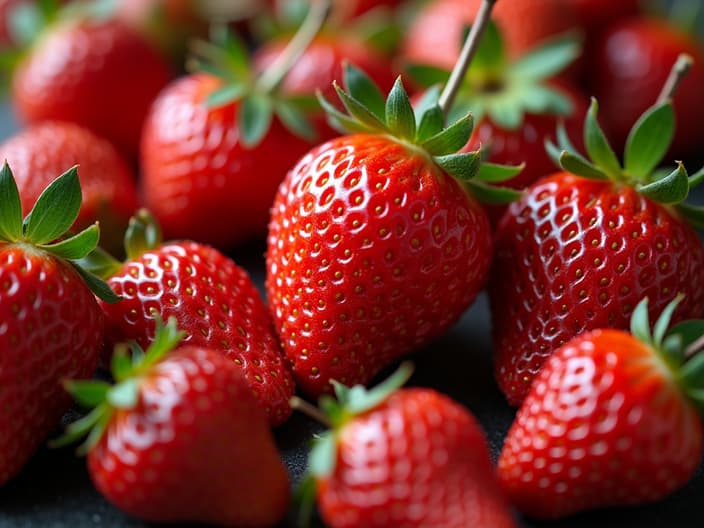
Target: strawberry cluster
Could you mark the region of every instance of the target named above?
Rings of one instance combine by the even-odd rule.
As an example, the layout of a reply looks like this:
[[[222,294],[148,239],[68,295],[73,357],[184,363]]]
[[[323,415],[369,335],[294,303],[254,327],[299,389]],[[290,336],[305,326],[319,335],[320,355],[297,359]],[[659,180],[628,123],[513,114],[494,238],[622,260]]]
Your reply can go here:
[[[645,18],[636,2],[529,0],[303,0],[252,2],[10,0],[0,4],[0,64],[8,73],[8,98],[24,128],[0,144],[0,451],[0,486],[9,486],[43,443],[57,449],[79,442],[94,487],[119,510],[142,521],[244,526],[309,525],[315,503],[322,524],[332,527],[514,528],[527,519],[554,520],[589,510],[657,502],[686,485],[701,466],[704,436],[704,249],[697,228],[704,228],[704,209],[688,202],[704,171],[689,172],[681,160],[700,156],[704,50],[681,26],[698,14],[680,4],[670,20]],[[494,379],[509,405],[518,408],[494,465],[482,426],[469,409],[433,388],[403,387],[414,371],[408,362],[372,389],[380,374],[418,350],[432,363],[432,348],[465,314],[485,288],[490,302]],[[294,486],[273,432],[298,410],[328,429],[312,439],[306,475]],[[265,243],[264,260],[243,266],[248,244]],[[73,403],[80,412],[60,436],[53,432]]]

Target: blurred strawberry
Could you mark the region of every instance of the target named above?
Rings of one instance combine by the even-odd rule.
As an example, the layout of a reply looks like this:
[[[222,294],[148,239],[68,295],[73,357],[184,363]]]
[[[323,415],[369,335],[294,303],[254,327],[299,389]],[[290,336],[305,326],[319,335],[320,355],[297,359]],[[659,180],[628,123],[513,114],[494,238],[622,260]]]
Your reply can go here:
[[[587,37],[606,28],[609,24],[613,24],[621,18],[637,14],[641,3],[643,3],[639,0],[567,0],[565,3],[571,6],[575,12],[579,27],[584,28],[587,33]]]

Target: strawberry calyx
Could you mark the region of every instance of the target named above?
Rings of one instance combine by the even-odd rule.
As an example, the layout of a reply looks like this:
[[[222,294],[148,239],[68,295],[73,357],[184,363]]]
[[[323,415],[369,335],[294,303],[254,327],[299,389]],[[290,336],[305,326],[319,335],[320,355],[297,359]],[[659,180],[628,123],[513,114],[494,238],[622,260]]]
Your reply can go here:
[[[581,42],[576,33],[565,34],[554,38],[512,62],[507,58],[503,37],[495,23],[489,23],[476,54],[464,80],[449,115],[452,120],[471,112],[478,122],[486,116],[496,125],[507,130],[517,130],[523,125],[525,114],[540,115],[570,116],[575,110],[572,101],[559,90],[552,87],[547,82],[568,67],[581,53]],[[410,78],[416,83],[427,88],[437,84],[445,84],[451,73],[443,68],[427,65],[409,64],[405,68]]]
[[[306,19],[280,56],[261,75],[255,76],[247,47],[237,36],[225,28],[214,30],[211,42],[195,41],[192,46],[192,55],[187,64],[189,70],[207,73],[222,80],[222,85],[206,97],[205,105],[212,109],[237,102],[239,106],[237,114],[237,123],[241,136],[242,145],[247,148],[255,148],[267,134],[274,116],[294,135],[310,141],[315,139],[316,133],[306,114],[318,106],[314,98],[297,96],[293,97],[281,94],[278,88],[288,72],[319,32],[330,11],[331,0],[319,0],[313,4]]]
[[[691,65],[692,58],[682,54],[677,61],[658,101],[641,116],[631,129],[628,137],[622,164],[614,152],[598,122],[598,101],[593,98],[584,123],[584,142],[588,157],[582,156],[572,144],[562,123],[558,125],[557,146],[547,139],[545,145],[548,153],[559,167],[566,171],[582,177],[631,186],[645,197],[662,204],[672,206],[697,227],[704,227],[704,208],[683,204],[690,191],[704,179],[704,169],[690,176],[682,163],[678,161],[673,171],[656,170],[661,163],[673,140],[675,131],[675,119],[672,98],[680,81]]]
[[[145,352],[135,343],[117,345],[113,354],[111,368],[114,384],[99,380],[69,380],[64,382],[64,387],[80,405],[91,410],[88,414],[68,426],[62,436],[50,442],[50,447],[62,447],[74,443],[80,439],[86,437],[85,441],[77,449],[78,454],[85,455],[99,442],[106,428],[116,411],[133,409],[139,404],[139,385],[144,376],[171,351],[179,344],[186,333],[178,330],[176,319],[171,317],[165,325],[158,317],[156,321],[156,331],[154,340]]]
[[[76,220],[80,210],[82,198],[81,189],[76,166],[72,167],[49,184],[37,199],[32,209],[23,219],[21,199],[14,176],[6,161],[0,172],[0,244],[15,244],[50,254],[67,262],[76,270],[94,294],[110,304],[120,300],[105,282],[81,265],[81,261],[97,250],[100,234],[99,223],[95,223],[77,234],[69,233],[70,228]]]
[[[670,327],[671,319],[676,308],[685,296],[680,294],[671,302],[667,305],[651,329],[648,314],[648,298],[643,299],[636,307],[631,318],[631,334],[643,343],[650,345],[667,367],[675,380],[687,397],[704,413],[704,354],[700,352],[704,349],[704,320],[688,320]]]

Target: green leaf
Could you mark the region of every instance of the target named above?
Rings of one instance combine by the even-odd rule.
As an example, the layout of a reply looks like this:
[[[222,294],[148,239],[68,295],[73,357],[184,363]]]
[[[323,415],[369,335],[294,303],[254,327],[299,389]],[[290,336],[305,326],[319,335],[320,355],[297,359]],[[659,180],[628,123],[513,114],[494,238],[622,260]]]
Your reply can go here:
[[[292,104],[280,101],[275,106],[275,114],[281,122],[290,132],[299,137],[311,142],[315,140],[317,136],[316,132],[310,121],[305,114]]]
[[[105,401],[107,393],[111,386],[108,382],[92,380],[71,380],[64,383],[64,387],[79,404],[85,407],[92,409]]]
[[[523,192],[521,191],[506,187],[501,187],[489,185],[476,179],[467,182],[468,189],[482,204],[497,205],[505,205],[517,200],[523,196]]]
[[[121,382],[127,379],[133,373],[133,365],[128,350],[127,345],[123,343],[116,345],[111,358],[111,371],[114,381]]]
[[[442,156],[437,156],[433,158],[437,165],[450,175],[462,181],[467,181],[473,179],[478,172],[481,164],[480,156],[478,152],[471,152],[467,153],[461,153]]]
[[[91,291],[103,301],[109,304],[114,304],[120,301],[121,297],[117,296],[107,283],[98,277],[80,267],[77,263],[78,262],[70,261],[75,270],[79,273]]]
[[[697,172],[689,176],[689,186],[690,190],[698,186],[703,180],[704,182],[704,167]]]
[[[323,97],[319,90],[317,93],[320,104],[326,113],[328,124],[343,134],[347,133],[370,132],[374,130],[372,128],[339,111]]]
[[[358,101],[342,90],[335,80],[333,84],[338,96],[351,116],[372,130],[381,131],[389,131],[387,125],[381,121],[364,106],[364,104]]]
[[[641,116],[631,130],[627,141],[625,153],[625,169],[628,175],[635,177],[641,180],[645,180],[659,164],[668,150],[674,136],[675,126],[675,117],[671,102],[666,103],[652,107]]]
[[[423,142],[441,132],[444,124],[444,118],[443,111],[437,103],[434,105],[424,110],[421,115],[416,137],[416,142]]]
[[[385,120],[390,130],[403,139],[414,140],[416,135],[416,124],[414,112],[407,94],[404,88],[400,77],[398,77],[386,100],[385,115]]]
[[[67,426],[65,432],[59,437],[49,442],[49,447],[54,448],[64,447],[73,443],[84,437],[100,422],[104,415],[111,415],[110,410],[106,404],[101,404],[96,407],[89,413],[80,419]]]
[[[551,87],[538,84],[531,84],[523,87],[519,92],[520,101],[527,113],[538,114],[542,115],[546,114],[564,116],[570,116],[574,111],[574,105],[570,99],[562,92]]]
[[[574,33],[558,37],[547,44],[528,53],[512,65],[510,73],[514,76],[536,80],[547,79],[561,72],[581,54],[581,42]]]
[[[502,165],[485,162],[482,162],[475,180],[490,183],[501,183],[512,179],[522,172],[525,167],[525,163],[515,166]]]
[[[564,151],[560,154],[560,164],[564,170],[576,175],[587,178],[601,180],[607,180],[608,176],[598,168],[579,155]]]
[[[473,130],[473,118],[471,114],[467,114],[465,117],[455,122],[444,130],[423,142],[420,146],[434,156],[441,156],[456,153],[466,145],[470,138]]]
[[[653,339],[656,345],[660,345],[663,341],[671,322],[672,316],[679,303],[683,300],[684,296],[680,294],[672,301],[667,305],[655,323],[653,330]]]
[[[593,98],[585,119],[584,132],[584,144],[593,163],[609,176],[617,178],[621,175],[622,170],[619,162],[597,120],[598,108],[597,99]]]
[[[169,352],[176,348],[187,333],[179,330],[177,321],[175,317],[170,317],[165,325],[158,315],[155,319],[155,334],[154,339],[145,352],[144,360],[139,366],[139,371],[142,372],[159,362]]]
[[[232,103],[238,100],[249,91],[249,87],[243,83],[229,83],[209,94],[205,100],[205,106],[208,108],[215,108],[224,106]]]
[[[77,172],[77,167],[73,167],[57,178],[41,193],[32,210],[25,221],[25,238],[35,244],[45,244],[55,240],[65,233],[75,221],[80,209],[82,198],[81,190]]]
[[[684,383],[688,396],[693,389],[700,397],[704,397],[704,354],[698,353],[687,361],[685,363],[680,372],[680,380]],[[700,403],[704,402],[704,398],[701,398]]]
[[[498,96],[487,99],[486,104],[486,112],[491,120],[501,128],[508,130],[517,130],[522,125],[524,118],[524,112],[520,105],[517,105],[512,97],[502,96]]]
[[[566,152],[557,147],[549,138],[546,138],[544,142],[544,147],[548,155],[553,162],[557,167],[562,168],[560,159],[563,152]]]
[[[668,205],[681,203],[687,196],[689,192],[689,183],[687,173],[682,163],[679,163],[677,168],[671,173],[665,177],[648,184],[637,187],[637,191],[641,194],[659,203]]]
[[[133,409],[137,404],[139,400],[139,378],[129,378],[111,387],[107,393],[107,400],[109,404],[118,409]]]
[[[365,105],[370,112],[381,121],[385,121],[385,100],[382,93],[374,82],[367,76],[365,72],[348,62],[343,65],[344,71],[344,85],[348,93],[355,99]]]
[[[347,406],[347,411],[356,415],[366,412],[376,407],[382,403],[393,393],[402,387],[410,378],[413,372],[413,365],[409,362],[404,362],[399,367],[392,375],[381,383],[368,390],[361,386],[356,386],[351,389]]]
[[[86,271],[103,279],[108,279],[116,274],[122,266],[121,262],[117,260],[104,250],[98,246],[86,256],[82,258],[73,260],[75,264]]]
[[[6,160],[0,172],[0,204],[3,204],[0,208],[0,239],[9,242],[16,241],[20,239],[22,235],[22,207],[19,192],[13,174]]]
[[[297,522],[296,526],[304,528],[309,527],[313,517],[317,487],[316,479],[308,472],[297,486],[294,492],[293,502],[297,513],[296,518]]]
[[[238,127],[240,131],[243,145],[247,148],[252,148],[259,144],[269,130],[273,115],[273,108],[271,99],[263,95],[252,93],[241,100],[238,115]]]
[[[408,77],[415,84],[428,88],[437,85],[445,85],[449,79],[450,75],[449,71],[445,69],[430,65],[409,64],[404,69]]]
[[[85,456],[96,446],[102,437],[113,415],[113,411],[109,406],[104,404],[96,408],[96,410],[103,408],[106,409],[98,413],[98,417],[96,423],[90,431],[84,443],[79,446],[76,451],[79,456]]]
[[[704,335],[704,320],[698,319],[694,319],[681,322],[671,327],[667,333],[668,338],[672,336],[680,336],[680,345],[682,349],[685,349],[691,345],[701,337]]]
[[[159,224],[156,219],[149,210],[141,207],[130,219],[125,233],[124,242],[126,254],[129,259],[135,259],[140,257],[143,253],[158,248],[162,242],[162,233]]]
[[[686,218],[688,222],[694,226],[704,230],[704,208],[684,203],[680,203],[676,205],[676,208],[681,215]]]
[[[20,47],[24,47],[28,46],[35,41],[46,24],[45,17],[37,2],[21,2],[15,6],[8,8],[7,19],[3,21],[10,33],[11,41],[15,43]]]
[[[334,471],[336,465],[337,451],[337,437],[332,432],[328,432],[315,439],[309,456],[308,467],[311,474],[316,477],[321,478],[329,477]]]
[[[59,257],[72,260],[85,258],[88,255],[95,249],[98,243],[100,235],[100,231],[97,222],[78,234],[69,238],[53,244],[40,245],[40,247]]]
[[[644,297],[637,305],[632,314],[630,324],[630,331],[633,336],[645,343],[651,343],[653,342],[650,330],[650,325],[648,313],[648,299]]]
[[[503,39],[496,24],[490,21],[486,26],[480,42],[471,64],[470,70],[487,74],[492,74],[502,70],[506,60],[505,48]],[[465,31],[465,35],[464,42],[471,29],[469,26]]]
[[[578,152],[570,140],[569,136],[567,132],[564,120],[560,119],[557,126],[557,138],[558,144],[562,150],[566,150],[571,153],[576,153]]]

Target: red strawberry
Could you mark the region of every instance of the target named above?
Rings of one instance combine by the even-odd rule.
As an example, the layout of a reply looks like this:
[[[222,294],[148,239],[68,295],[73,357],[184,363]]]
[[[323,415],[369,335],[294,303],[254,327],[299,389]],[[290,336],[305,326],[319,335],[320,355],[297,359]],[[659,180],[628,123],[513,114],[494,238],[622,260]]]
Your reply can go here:
[[[397,390],[410,375],[410,368],[402,368],[383,384],[368,392],[360,386],[350,388],[335,384],[338,401],[328,397],[322,401],[327,417],[313,408],[310,412],[324,419],[333,429],[317,439],[309,459],[311,478],[304,486],[315,487],[320,512],[327,526],[334,528],[358,527],[381,528],[392,526],[435,528],[507,528],[516,526],[507,502],[500,492],[490,459],[486,440],[479,424],[467,410],[447,397],[432,390],[418,388]],[[299,402],[304,411],[311,408]]]
[[[637,14],[641,3],[639,0],[620,0],[615,2],[612,0],[568,0],[568,2],[574,9],[579,26],[585,29],[590,37],[606,28],[620,19]]]
[[[71,169],[53,182],[40,197],[23,224],[20,197],[9,166],[5,164],[0,172],[0,194],[2,201],[0,226],[0,409],[0,486],[17,474],[50,432],[70,405],[70,400],[61,388],[60,381],[67,376],[79,378],[91,377],[96,369],[103,332],[103,315],[91,290],[113,302],[117,299],[103,282],[79,268],[75,262],[95,248],[99,233],[96,225],[71,238],[61,239],[64,233],[73,223],[78,213],[81,196],[76,169]]]
[[[119,242],[129,219],[138,206],[135,177],[127,163],[111,144],[88,130],[72,123],[60,122],[44,122],[28,128],[0,144],[0,159],[6,160],[13,168],[22,201],[23,210],[28,211],[46,186],[65,168],[75,165],[80,165],[80,178],[83,197],[80,211],[72,229],[82,229],[99,220],[101,227],[101,243],[104,247],[119,248]]]
[[[586,160],[571,147],[563,131],[560,135],[562,155],[556,147],[550,147],[568,172],[552,175],[531,186],[524,197],[511,205],[501,221],[495,234],[496,252],[489,289],[492,308],[496,376],[511,405],[520,404],[533,378],[552,351],[580,333],[597,328],[626,328],[634,307],[645,295],[651,299],[651,314],[660,312],[679,292],[687,295],[675,314],[676,319],[700,316],[704,308],[704,248],[684,216],[699,224],[701,211],[681,203],[700,176],[693,176],[690,182],[682,165],[667,175],[652,173],[667,149],[674,132],[674,114],[669,100],[655,106],[634,125],[623,168],[606,141],[596,120],[597,105],[595,100],[585,121],[585,144],[593,162]]]
[[[151,102],[170,77],[167,63],[138,34],[116,19],[98,19],[88,15],[59,18],[45,28],[15,70],[12,81],[12,102],[21,119],[28,123],[50,120],[70,121],[81,125],[112,141],[127,154],[136,155],[143,120]]]
[[[108,283],[123,299],[118,305],[102,304],[106,317],[106,347],[110,352],[116,343],[133,340],[145,348],[155,337],[155,319],[174,317],[186,334],[184,343],[218,350],[238,367],[274,426],[284,422],[291,414],[288,402],[294,391],[294,385],[286,366],[274,332],[270,316],[247,272],[214,248],[190,241],[184,241],[162,244],[158,227],[144,210],[131,220],[125,243],[128,260],[123,264],[111,262],[106,271]]]
[[[648,320],[647,299],[633,313],[632,335],[619,330],[595,330],[571,340],[555,352],[538,375],[508,434],[499,461],[499,478],[504,489],[517,507],[530,517],[554,519],[592,508],[639,504],[660,499],[681,487],[694,475],[702,456],[702,421],[697,407],[702,405],[702,356],[686,358],[685,350],[694,331],[701,336],[704,321],[689,322],[664,337],[675,302],[666,309],[651,335]]]
[[[688,53],[695,60],[690,73],[683,81],[674,104],[678,130],[671,148],[671,157],[685,157],[699,154],[702,146],[700,125],[704,119],[701,88],[704,83],[704,52],[695,38],[665,21],[639,17],[625,20],[612,25],[592,47],[590,55],[591,89],[600,101],[605,114],[605,129],[616,146],[624,145],[631,125],[658,95],[672,64],[680,53]]]
[[[113,371],[117,383],[113,386],[97,381],[67,383],[67,389],[83,404],[94,409],[84,418],[68,427],[66,436],[54,443],[61,446],[92,431],[81,450],[88,453],[88,469],[95,486],[107,499],[129,515],[151,522],[202,522],[231,526],[272,526],[285,515],[289,497],[289,488],[286,470],[277,452],[263,413],[251,395],[246,383],[233,363],[215,350],[198,346],[185,346],[170,352],[177,344],[182,334],[176,331],[175,321],[171,320],[166,328],[158,328],[155,342],[145,353],[134,351],[131,363],[123,348],[116,353]]]

